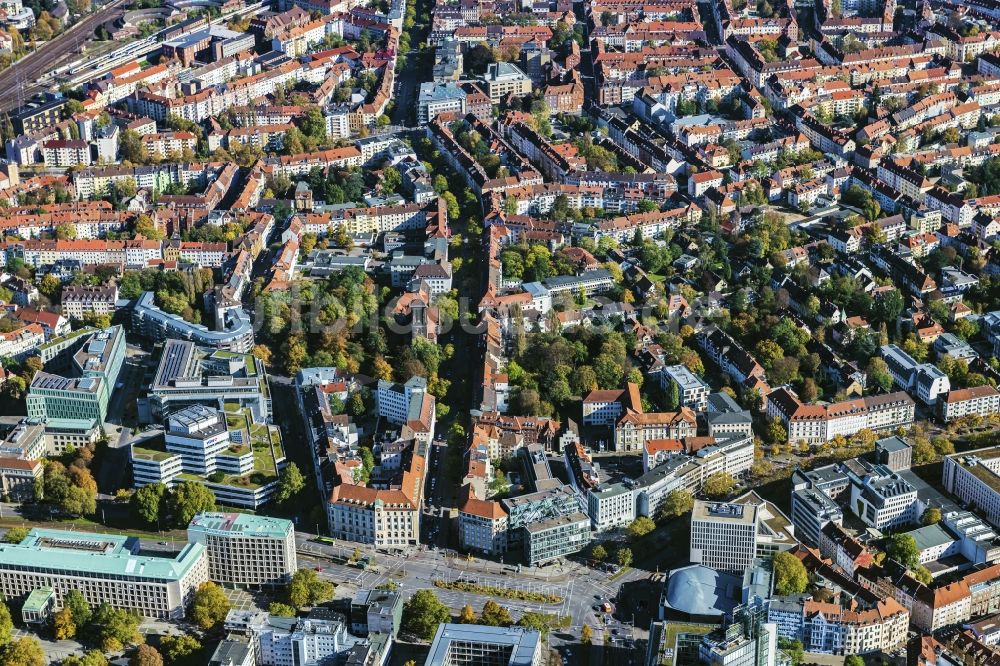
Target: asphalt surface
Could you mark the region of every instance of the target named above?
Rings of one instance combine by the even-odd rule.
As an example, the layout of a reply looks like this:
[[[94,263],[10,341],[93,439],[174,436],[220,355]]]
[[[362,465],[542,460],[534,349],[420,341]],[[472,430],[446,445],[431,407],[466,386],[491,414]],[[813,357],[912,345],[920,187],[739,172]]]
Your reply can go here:
[[[54,39],[46,43],[7,69],[0,73],[0,109],[9,110],[16,107],[18,103],[17,89],[19,81],[23,88],[23,99],[27,100],[30,94],[44,87],[37,82],[43,75],[52,69],[55,64],[73,54],[84,40],[93,38],[93,34],[97,27],[123,13],[127,0],[115,0],[76,24]]]
[[[355,589],[375,587],[393,581],[406,600],[420,589],[433,589],[440,600],[457,615],[467,603],[478,613],[488,599],[495,599],[508,609],[516,622],[525,612],[534,611],[571,618],[570,628],[554,630],[550,635],[550,645],[556,648],[579,647],[578,638],[583,625],[590,624],[597,642],[606,629],[607,644],[633,634],[631,623],[632,611],[621,607],[616,610],[617,619],[594,610],[599,604],[617,598],[621,585],[649,580],[650,572],[638,569],[629,570],[614,580],[608,574],[568,560],[542,568],[525,567],[518,573],[514,566],[481,559],[469,559],[450,550],[420,546],[401,553],[388,554],[354,542],[338,542],[332,545],[317,543],[309,533],[296,532],[299,568],[313,568],[322,577],[338,584],[338,597],[348,596]],[[556,594],[562,599],[557,603],[544,603],[495,598],[487,595],[435,587],[435,581],[456,581],[460,580],[493,587]],[[342,562],[351,557],[355,548],[370,558],[371,566],[366,571]],[[640,628],[635,634],[645,634]]]

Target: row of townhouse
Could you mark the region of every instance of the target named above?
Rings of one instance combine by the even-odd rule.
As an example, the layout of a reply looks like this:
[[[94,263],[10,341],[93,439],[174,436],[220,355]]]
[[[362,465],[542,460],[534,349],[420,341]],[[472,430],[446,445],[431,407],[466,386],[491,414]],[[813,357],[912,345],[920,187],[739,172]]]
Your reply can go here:
[[[83,200],[107,195],[112,187],[128,182],[134,183],[137,188],[161,191],[173,184],[182,184],[188,187],[195,186],[203,186],[224,167],[224,163],[167,163],[154,166],[143,166],[125,167],[121,166],[93,167],[76,171],[72,175],[77,198]]]
[[[32,240],[8,242],[0,253],[0,260],[5,265],[14,257],[35,268],[71,259],[78,261],[84,266],[93,265],[146,266],[152,261],[179,261],[207,267],[221,267],[229,255],[227,243],[176,241],[157,241],[139,240],[129,241],[107,240]]]

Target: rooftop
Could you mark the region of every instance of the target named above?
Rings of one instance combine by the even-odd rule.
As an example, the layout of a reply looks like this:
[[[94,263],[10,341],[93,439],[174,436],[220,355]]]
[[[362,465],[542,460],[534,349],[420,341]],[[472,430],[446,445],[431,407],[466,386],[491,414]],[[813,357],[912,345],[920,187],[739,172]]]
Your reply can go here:
[[[220,533],[236,536],[252,536],[279,539],[285,539],[293,530],[293,525],[291,521],[283,519],[239,513],[205,512],[195,515],[188,527],[189,533],[193,531],[209,533]]]
[[[56,570],[63,573],[76,571],[85,576],[127,576],[137,579],[176,580],[184,576],[199,558],[203,550],[202,544],[189,544],[173,557],[164,557],[137,555],[136,539],[117,535],[33,528],[20,544],[0,544],[0,567],[24,567],[37,571]]]

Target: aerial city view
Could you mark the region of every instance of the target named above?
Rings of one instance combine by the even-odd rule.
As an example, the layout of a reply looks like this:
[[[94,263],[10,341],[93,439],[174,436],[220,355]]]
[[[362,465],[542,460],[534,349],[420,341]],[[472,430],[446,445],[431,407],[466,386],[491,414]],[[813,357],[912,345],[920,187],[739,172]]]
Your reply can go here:
[[[0,0],[0,666],[1000,666],[1000,0]]]

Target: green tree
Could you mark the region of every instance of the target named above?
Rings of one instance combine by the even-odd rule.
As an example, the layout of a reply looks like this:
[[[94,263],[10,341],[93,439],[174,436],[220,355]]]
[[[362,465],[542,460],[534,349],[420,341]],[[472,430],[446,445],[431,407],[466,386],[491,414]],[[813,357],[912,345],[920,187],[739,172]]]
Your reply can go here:
[[[476,617],[475,612],[471,605],[467,604],[463,606],[460,612],[459,619],[459,624],[476,624]]]
[[[296,616],[296,610],[292,606],[279,602],[272,602],[268,608],[268,613],[274,616],[291,618]]]
[[[646,535],[653,531],[656,527],[654,521],[648,517],[644,516],[639,516],[627,526],[626,531],[631,539],[636,539]]]
[[[64,640],[74,638],[77,632],[77,628],[72,619],[72,615],[68,609],[64,608],[53,614],[53,631],[54,635],[57,640]]]
[[[504,627],[508,627],[512,625],[513,621],[508,610],[491,599],[486,601],[480,614],[477,624],[489,626]]]
[[[169,495],[168,505],[176,525],[180,527],[186,527],[197,513],[215,510],[216,500],[213,492],[202,483],[194,481],[186,481],[177,485]]]
[[[886,546],[886,553],[891,558],[908,568],[916,567],[919,563],[919,549],[913,536],[901,533],[897,533],[890,536]]]
[[[284,502],[291,498],[299,492],[305,487],[305,479],[296,464],[292,462],[285,467],[280,473],[278,487],[275,496],[277,502]]]
[[[615,558],[619,566],[624,567],[630,566],[633,560],[633,554],[630,548],[626,547],[621,547],[616,550]]]
[[[7,530],[4,536],[4,542],[9,543],[20,543],[29,533],[29,528],[23,527],[12,527]]]
[[[801,561],[789,552],[780,552],[773,557],[773,567],[775,578],[775,593],[779,595],[799,594],[805,591],[809,582],[808,573]]]
[[[595,560],[599,562],[603,561],[607,558],[608,554],[606,548],[601,544],[596,544],[591,550],[591,557]]]
[[[924,512],[922,516],[922,523],[925,525],[932,525],[940,522],[942,515],[941,509],[937,507],[929,507]]]
[[[528,611],[517,621],[517,626],[538,631],[543,637],[547,635],[552,625],[550,616],[545,613],[534,611]]]
[[[81,657],[73,655],[62,660],[60,666],[108,666],[108,660],[100,650],[90,650]]]
[[[584,645],[590,645],[592,641],[592,630],[590,625],[585,624],[582,628],[580,637],[581,641]]]
[[[729,473],[719,471],[712,474],[706,479],[703,486],[703,490],[708,497],[718,498],[722,498],[730,494],[735,487],[736,483],[734,478]]]
[[[3,649],[2,656],[2,663],[6,666],[45,666],[48,662],[43,649],[38,640],[32,637],[23,637],[11,643],[10,643]]]
[[[195,624],[204,630],[208,630],[214,627],[225,618],[232,606],[221,587],[215,583],[209,581],[201,584],[196,590],[192,600],[189,616]]]
[[[13,622],[9,608],[5,603],[0,602],[0,646],[8,644],[11,640],[13,633]]]
[[[141,619],[136,613],[113,607],[106,603],[102,603],[93,614],[92,622],[93,636],[105,652],[116,652],[128,645],[141,643],[142,637],[138,630]]]
[[[129,666],[163,666],[163,658],[157,650],[149,645],[143,644],[138,646],[129,661]]]
[[[70,611],[72,620],[77,627],[81,627],[85,625],[91,620],[93,613],[90,604],[78,589],[72,588],[63,596],[63,606]]]
[[[300,569],[293,575],[288,587],[288,598],[289,604],[297,608],[313,605],[331,599],[334,593],[334,587],[330,582],[322,580],[313,569]]]
[[[690,512],[694,504],[694,499],[691,493],[682,489],[677,489],[672,491],[668,494],[661,510],[661,515],[665,518],[676,518]]]
[[[132,495],[131,502],[137,516],[148,524],[155,524],[159,518],[164,499],[168,492],[168,488],[163,484],[158,482],[146,485],[140,488]]]
[[[447,606],[443,604],[431,589],[420,589],[404,605],[402,615],[401,628],[408,633],[415,635],[423,640],[428,641],[432,639],[440,624],[450,622],[451,614]]]
[[[878,357],[872,357],[869,362],[867,368],[868,383],[871,388],[883,393],[891,392],[893,381],[887,363],[882,359]]]
[[[168,635],[161,638],[160,648],[165,659],[168,663],[173,663],[187,658],[201,650],[202,646],[198,639],[193,636],[186,634],[176,635]]]
[[[794,639],[778,638],[778,648],[788,656],[792,666],[797,666],[803,661],[804,655],[804,647],[800,640]]]

